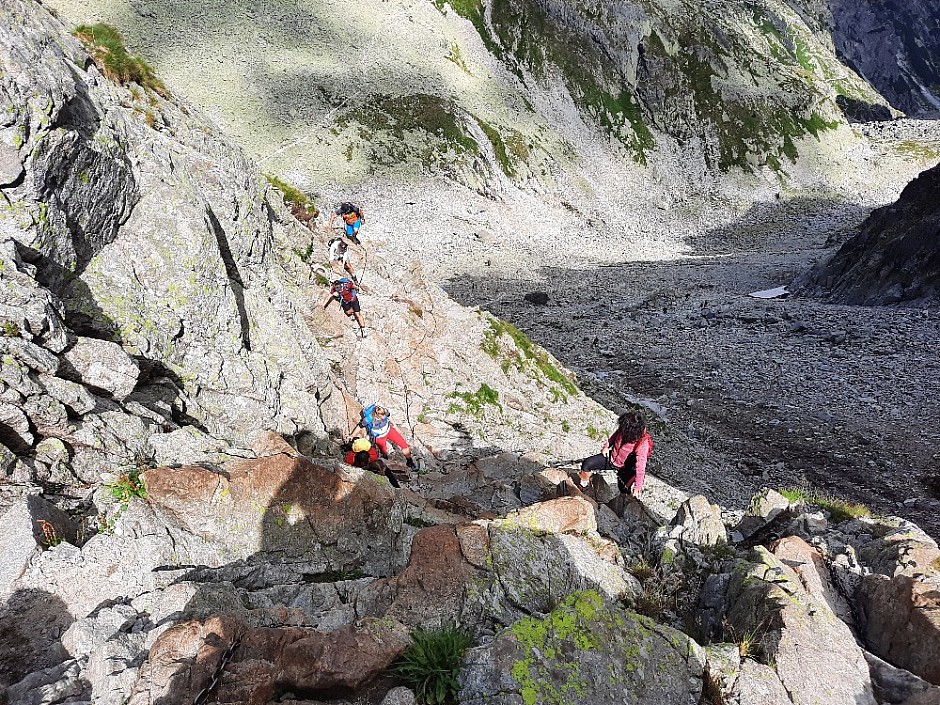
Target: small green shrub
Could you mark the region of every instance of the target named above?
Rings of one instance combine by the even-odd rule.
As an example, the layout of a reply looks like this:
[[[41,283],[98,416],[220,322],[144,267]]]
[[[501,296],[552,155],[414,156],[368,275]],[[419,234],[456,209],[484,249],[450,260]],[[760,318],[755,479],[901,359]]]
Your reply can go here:
[[[141,58],[130,54],[125,47],[121,35],[113,26],[103,23],[98,23],[91,25],[83,24],[73,29],[73,35],[82,42],[98,69],[109,79],[121,84],[135,83],[166,98],[170,95],[165,86],[156,76],[151,66]]]
[[[459,692],[459,685],[457,677],[464,653],[473,643],[471,636],[463,630],[455,626],[446,626],[439,630],[416,630],[412,635],[413,643],[405,652],[395,670],[396,675],[415,692],[418,702],[424,705],[444,705],[455,702]]]
[[[105,486],[113,501],[120,504],[122,508],[126,508],[132,498],[145,499],[147,496],[146,489],[140,477],[142,470],[136,469],[123,474],[114,481]]]
[[[276,176],[269,174],[265,175],[269,183],[281,193],[284,204],[287,205],[294,217],[305,225],[316,218],[319,214],[319,210],[313,203],[308,196],[298,189],[285,182]]]
[[[4,337],[18,337],[20,334],[20,328],[16,323],[9,321],[4,321],[0,327],[0,334]]]
[[[561,423],[561,427],[562,431],[566,433],[570,432],[570,425],[568,421],[564,419]]]

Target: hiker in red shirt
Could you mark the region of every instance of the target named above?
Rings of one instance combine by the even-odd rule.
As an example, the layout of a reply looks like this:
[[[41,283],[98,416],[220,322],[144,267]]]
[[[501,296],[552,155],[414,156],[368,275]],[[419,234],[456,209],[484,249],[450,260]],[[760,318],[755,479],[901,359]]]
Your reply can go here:
[[[360,332],[363,339],[367,335],[358,297],[358,293],[359,289],[356,283],[347,278],[343,277],[333,282],[330,290],[324,300],[323,307],[325,308],[335,299],[340,301],[341,307],[347,317],[354,317],[360,327]]]
[[[349,451],[344,456],[344,463],[357,468],[362,468],[374,473],[385,476],[396,489],[401,486],[395,474],[380,460],[378,449],[370,443],[369,439],[359,438],[352,443]]]
[[[640,497],[645,479],[647,460],[653,448],[653,440],[647,431],[644,419],[638,412],[626,412],[618,418],[618,428],[604,444],[600,454],[588,457],[582,461],[579,478],[583,486],[589,484],[592,473],[599,472],[611,467],[617,472],[618,486],[621,493],[629,493],[635,497]]]

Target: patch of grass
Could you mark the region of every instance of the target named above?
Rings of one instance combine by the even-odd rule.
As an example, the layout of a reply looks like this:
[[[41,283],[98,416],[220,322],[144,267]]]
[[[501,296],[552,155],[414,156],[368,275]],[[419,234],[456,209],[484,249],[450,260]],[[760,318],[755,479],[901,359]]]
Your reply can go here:
[[[460,400],[449,405],[448,413],[469,414],[478,418],[482,417],[486,406],[491,405],[496,407],[502,412],[503,408],[499,401],[498,392],[485,383],[482,383],[476,392],[462,392],[456,391],[448,395],[449,399]]]
[[[871,516],[871,510],[862,503],[855,503],[827,494],[820,493],[806,488],[791,488],[778,489],[779,493],[792,503],[802,502],[815,506],[828,512],[832,521],[839,523],[853,519]]]
[[[419,703],[423,705],[445,705],[456,702],[460,688],[457,678],[465,651],[473,645],[472,637],[465,631],[454,625],[450,625],[438,630],[427,630],[419,629],[412,633],[413,643],[404,653],[394,670],[394,674],[413,690]]]
[[[549,383],[557,385],[564,392],[572,396],[578,395],[578,389],[574,382],[554,365],[545,351],[537,346],[514,325],[500,319],[493,318],[489,319],[489,328],[484,334],[484,339],[480,348],[491,357],[499,361],[504,372],[514,367],[520,370],[533,372]],[[510,337],[516,350],[505,352],[499,341],[504,336]]]
[[[472,75],[464,59],[459,46],[456,42],[451,42],[448,53],[445,58],[455,64],[456,66],[469,75]]]
[[[478,119],[477,121],[486,136],[492,147],[498,164],[506,176],[511,177],[514,175],[514,169],[507,150],[505,143],[497,130],[488,123]]]
[[[634,599],[633,608],[639,613],[655,619],[659,618],[666,613],[678,613],[681,593],[687,584],[687,578],[675,561],[665,560],[661,556],[641,555],[628,565],[627,569],[642,585],[642,593]]]
[[[940,152],[922,143],[911,140],[904,140],[897,145],[896,150],[900,154],[924,161],[940,158]]]
[[[281,193],[283,202],[290,210],[293,216],[299,221],[306,225],[318,216],[319,211],[308,196],[296,188],[285,182],[276,176],[269,174],[265,174],[267,181]]]
[[[416,155],[427,169],[453,170],[458,157],[478,157],[479,145],[465,130],[463,123],[463,111],[451,100],[427,94],[413,94],[402,96],[381,95],[371,98],[368,102],[345,113],[336,120],[336,127],[341,130],[351,125],[357,125],[359,138],[370,145],[369,159],[376,164],[391,166],[403,162]],[[427,137],[415,154],[415,131],[425,132]],[[387,139],[379,139],[379,132],[387,133]]]
[[[605,433],[594,426],[589,424],[586,428],[586,433],[591,440],[600,441],[606,440],[607,437]]]
[[[567,420],[563,420],[560,425],[563,432],[567,433],[570,432],[571,427],[570,426],[569,422]]]
[[[113,26],[103,23],[97,23],[92,25],[82,24],[75,28],[72,33],[83,44],[97,67],[107,78],[123,85],[134,83],[165,98],[169,97],[169,93],[165,86],[156,76],[151,66],[141,58],[128,52],[120,34]]]
[[[0,334],[3,337],[18,337],[20,334],[20,329],[18,325],[11,321],[4,321],[0,326]]]

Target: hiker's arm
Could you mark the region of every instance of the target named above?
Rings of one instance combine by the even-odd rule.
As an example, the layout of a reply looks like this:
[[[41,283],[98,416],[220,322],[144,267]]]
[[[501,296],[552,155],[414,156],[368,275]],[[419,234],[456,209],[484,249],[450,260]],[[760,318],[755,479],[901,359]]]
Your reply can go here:
[[[645,479],[647,462],[650,452],[650,447],[649,443],[641,441],[636,450],[636,473],[634,485],[632,489],[632,495],[637,498],[641,495]]]
[[[322,308],[326,308],[333,300],[335,297],[333,291],[328,291],[321,300],[321,304]]]

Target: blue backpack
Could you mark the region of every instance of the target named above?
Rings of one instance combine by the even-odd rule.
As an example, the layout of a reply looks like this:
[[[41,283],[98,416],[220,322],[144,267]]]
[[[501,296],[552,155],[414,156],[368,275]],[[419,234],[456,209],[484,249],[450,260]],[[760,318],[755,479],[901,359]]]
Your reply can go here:
[[[391,426],[390,415],[380,422],[376,422],[373,416],[374,411],[377,405],[373,403],[362,410],[362,420],[359,424],[365,428],[371,438],[376,438],[381,437],[387,434]]]

